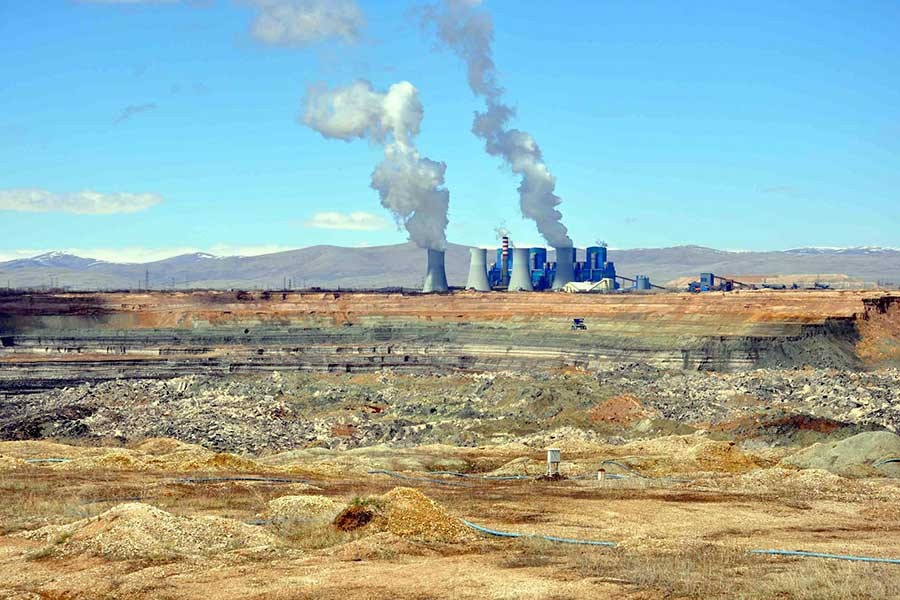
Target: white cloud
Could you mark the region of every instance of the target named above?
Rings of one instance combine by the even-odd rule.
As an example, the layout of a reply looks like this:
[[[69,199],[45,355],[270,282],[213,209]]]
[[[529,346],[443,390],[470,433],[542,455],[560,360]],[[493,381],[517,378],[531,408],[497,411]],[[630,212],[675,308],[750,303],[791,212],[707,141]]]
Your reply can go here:
[[[246,0],[258,8],[259,12],[251,26],[251,34],[257,40],[266,44],[284,46],[306,46],[327,39],[336,38],[347,43],[352,43],[358,40],[365,25],[365,16],[355,0]]]
[[[179,246],[150,248],[144,247],[94,248],[69,247],[59,248],[0,250],[0,262],[29,258],[52,252],[59,252],[75,255],[80,257],[119,263],[140,263],[157,261],[185,254],[204,253],[219,257],[242,256],[255,256],[291,250],[296,247],[271,244],[267,245],[258,245],[238,246],[223,244],[215,244],[207,247]]]
[[[162,202],[162,197],[152,193],[110,193],[106,194],[88,190],[74,193],[56,193],[39,189],[10,189],[0,191],[0,211],[35,212],[39,213],[54,212],[101,215],[139,212]]]
[[[388,224],[385,219],[373,214],[361,211],[351,212],[352,213],[328,212],[320,212],[314,213],[312,217],[304,223],[304,227],[319,229],[363,231],[372,231],[385,229]]]

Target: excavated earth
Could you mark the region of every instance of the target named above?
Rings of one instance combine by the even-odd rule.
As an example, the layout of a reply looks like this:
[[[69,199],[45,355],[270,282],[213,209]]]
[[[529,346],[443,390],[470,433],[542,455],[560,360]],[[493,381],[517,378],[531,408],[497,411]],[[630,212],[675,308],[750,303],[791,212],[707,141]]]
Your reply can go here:
[[[445,294],[290,293],[0,294],[0,599],[152,598],[335,599],[402,598],[745,598],[900,598],[898,565],[761,555],[752,550],[783,549],[900,560],[900,296],[876,292],[754,292],[686,295]],[[546,448],[562,450],[562,479],[544,480]],[[495,537],[470,523],[524,537]],[[587,331],[569,328],[575,317],[585,318]],[[614,546],[564,543],[573,540],[614,542]]]
[[[88,381],[198,374],[248,373],[284,368],[308,371],[366,371],[386,369],[426,372],[461,370],[540,370],[571,367],[591,369],[604,365],[637,362],[658,367],[698,370],[734,371],[751,368],[808,366],[846,368],[899,363],[900,296],[880,292],[830,291],[743,291],[724,294],[584,294],[460,292],[442,295],[343,292],[301,293],[246,292],[30,294],[8,293],[0,295],[0,390],[44,389]],[[572,318],[585,318],[587,330],[571,330]]]

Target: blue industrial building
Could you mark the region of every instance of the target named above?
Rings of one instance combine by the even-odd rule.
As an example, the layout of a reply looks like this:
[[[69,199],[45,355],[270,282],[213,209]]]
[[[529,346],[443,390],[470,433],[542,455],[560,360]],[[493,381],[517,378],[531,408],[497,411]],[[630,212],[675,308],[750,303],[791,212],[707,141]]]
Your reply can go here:
[[[607,248],[603,246],[593,246],[586,249],[584,261],[579,261],[574,264],[575,281],[582,282],[597,282],[607,278],[616,280],[616,272],[614,263],[607,260]],[[547,249],[542,247],[531,247],[529,251],[529,265],[531,273],[533,289],[538,290],[545,290],[551,287],[556,269],[556,263],[547,261]],[[503,252],[503,247],[496,249],[496,262],[491,265],[488,271],[488,279],[491,287],[501,287],[505,284],[502,276]],[[507,276],[504,281],[508,281],[513,269],[513,257],[511,251],[507,257]]]

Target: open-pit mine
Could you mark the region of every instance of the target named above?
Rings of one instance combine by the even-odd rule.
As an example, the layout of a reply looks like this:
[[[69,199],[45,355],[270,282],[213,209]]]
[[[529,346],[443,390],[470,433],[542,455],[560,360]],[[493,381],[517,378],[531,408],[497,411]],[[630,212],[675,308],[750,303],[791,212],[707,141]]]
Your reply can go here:
[[[602,294],[459,292],[437,294],[318,291],[244,292],[1,293],[0,302],[0,598],[571,598],[890,598],[900,592],[900,295],[879,291],[737,290],[728,292]]]

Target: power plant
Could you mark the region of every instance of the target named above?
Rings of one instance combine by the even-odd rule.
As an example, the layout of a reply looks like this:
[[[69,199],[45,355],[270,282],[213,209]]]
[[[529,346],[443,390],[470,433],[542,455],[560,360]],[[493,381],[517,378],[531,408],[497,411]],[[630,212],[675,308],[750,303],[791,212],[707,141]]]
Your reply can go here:
[[[478,291],[503,290],[512,292],[553,290],[578,291],[612,291],[623,289],[618,280],[631,283],[626,289],[647,291],[660,286],[652,285],[648,276],[638,275],[633,279],[617,275],[614,263],[609,260],[606,246],[592,246],[585,249],[583,261],[577,260],[578,250],[573,247],[555,247],[556,261],[549,261],[547,248],[540,247],[513,247],[508,236],[502,236],[500,246],[496,251],[496,261],[487,266],[487,250],[482,248],[470,248],[470,263],[466,289]],[[429,251],[429,274],[432,279],[426,279],[425,291],[444,291],[435,287],[431,251]]]
[[[497,291],[524,292],[549,290],[575,292],[648,291],[665,288],[652,284],[647,275],[637,275],[632,279],[617,274],[614,262],[608,260],[608,248],[604,245],[589,246],[584,251],[583,260],[578,260],[578,250],[574,247],[555,247],[556,261],[549,261],[547,248],[541,247],[514,247],[507,235],[501,237],[500,247],[496,249],[496,261],[488,265],[488,250],[484,248],[469,248],[470,260],[465,289],[477,291]],[[426,274],[424,279],[423,292],[449,292],[445,268],[445,255],[443,250],[428,249]]]

